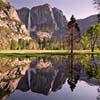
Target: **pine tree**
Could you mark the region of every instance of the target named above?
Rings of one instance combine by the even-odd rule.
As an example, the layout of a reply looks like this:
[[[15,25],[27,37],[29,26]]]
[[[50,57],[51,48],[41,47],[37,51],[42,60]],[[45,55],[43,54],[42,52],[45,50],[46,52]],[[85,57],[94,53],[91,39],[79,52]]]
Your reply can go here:
[[[71,49],[71,53],[73,53],[73,42],[74,42],[74,37],[75,37],[76,33],[79,35],[79,31],[80,31],[78,24],[77,24],[76,19],[74,18],[74,15],[71,16],[70,21],[68,22],[67,28],[68,28],[68,32],[70,33],[70,37],[69,38],[70,38],[70,46],[72,47],[70,49]],[[78,37],[79,37],[79,36]]]

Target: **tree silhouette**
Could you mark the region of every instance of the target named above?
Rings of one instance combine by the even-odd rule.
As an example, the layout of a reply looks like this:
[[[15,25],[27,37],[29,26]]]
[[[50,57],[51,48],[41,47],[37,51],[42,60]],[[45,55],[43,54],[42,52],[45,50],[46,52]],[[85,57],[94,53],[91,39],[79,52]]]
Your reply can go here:
[[[70,55],[69,58],[69,59],[71,62],[69,66],[69,73],[68,80],[67,81],[69,85],[72,92],[73,92],[80,77],[80,65],[81,67],[80,63],[76,62],[78,63],[74,63],[73,61],[74,57],[74,54],[72,59]]]
[[[73,53],[73,47],[74,37],[75,37],[77,36],[74,36],[78,34],[79,37],[79,34],[78,33],[80,30],[75,18],[74,19],[74,15],[72,15],[69,22],[68,21],[67,30],[68,34],[69,32],[70,38],[69,36],[70,40],[70,44],[71,48],[70,46],[71,54]]]

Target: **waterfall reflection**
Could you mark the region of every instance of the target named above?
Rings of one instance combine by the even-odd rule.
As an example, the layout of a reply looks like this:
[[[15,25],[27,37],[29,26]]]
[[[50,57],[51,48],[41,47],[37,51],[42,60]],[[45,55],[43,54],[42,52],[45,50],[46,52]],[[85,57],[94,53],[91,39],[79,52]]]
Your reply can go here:
[[[83,80],[90,84],[98,85],[99,83],[99,67],[98,67],[100,64],[97,64],[99,61],[96,56],[93,55],[89,56],[72,55],[72,56],[69,55],[65,58],[60,56],[46,57],[38,57],[33,59],[33,62],[31,59],[27,59],[27,60],[23,58],[23,59],[6,60],[1,59],[0,62],[1,67],[0,68],[0,98],[1,100],[7,98],[7,96],[11,95],[16,89],[26,92],[30,90],[33,92],[34,92],[46,95],[50,94],[51,92],[55,92],[61,89],[67,80],[68,85],[69,84],[71,91],[74,91],[75,88],[77,83],[78,83],[78,80]],[[99,95],[97,98],[100,98]],[[85,59],[88,58],[90,59]],[[96,99],[98,100],[100,99]],[[8,66],[10,67],[7,67]]]

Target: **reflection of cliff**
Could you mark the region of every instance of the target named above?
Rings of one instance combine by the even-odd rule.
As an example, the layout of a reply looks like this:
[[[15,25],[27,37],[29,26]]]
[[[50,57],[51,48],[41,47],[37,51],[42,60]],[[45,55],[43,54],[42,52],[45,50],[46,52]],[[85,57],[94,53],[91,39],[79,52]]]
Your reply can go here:
[[[26,88],[21,85],[24,83],[26,83],[27,84],[26,87],[28,91],[30,89],[31,89],[33,93],[34,92],[41,93],[41,94],[48,95],[51,91],[55,91],[61,88],[64,83],[66,79],[64,71],[66,71],[63,69],[65,68],[61,66],[59,67],[54,67],[50,61],[51,60],[43,59],[36,59],[38,60],[34,61],[30,64],[30,67],[26,73],[26,74],[20,81],[17,87],[17,89],[19,89],[23,91],[27,90],[25,89]],[[27,83],[28,81],[28,84]]]
[[[6,100],[7,97],[10,96],[11,93],[14,92],[15,88],[16,90],[16,85],[17,87],[19,80],[20,82],[21,76],[18,78],[6,80],[2,80],[0,83],[0,100]]]
[[[17,60],[11,60],[13,61],[12,64],[13,64],[12,69],[7,69],[7,71],[0,73],[0,99],[5,98],[17,89],[25,92],[31,90],[33,92],[40,93],[46,95],[53,91],[54,92],[60,90],[63,86],[67,79],[67,81],[69,85],[71,90],[73,91],[73,90],[76,86],[77,83],[79,79],[81,79],[87,82],[90,83],[95,84],[89,80],[86,75],[84,77],[83,74],[84,74],[83,71],[81,64],[78,62],[77,61],[73,62],[73,66],[70,65],[70,59],[65,59],[58,57],[51,58],[53,59],[42,58],[38,58],[34,59],[29,65],[30,60],[21,60],[15,59]],[[1,61],[2,66],[7,64],[9,64],[5,62],[5,63]],[[16,67],[13,66],[17,64],[21,65]],[[10,60],[9,61],[11,64]]]
[[[11,59],[9,58],[4,58],[0,59],[0,100],[5,100],[7,97],[9,95],[15,90],[20,80],[25,73],[29,66],[30,60],[15,58],[17,59],[13,58]]]

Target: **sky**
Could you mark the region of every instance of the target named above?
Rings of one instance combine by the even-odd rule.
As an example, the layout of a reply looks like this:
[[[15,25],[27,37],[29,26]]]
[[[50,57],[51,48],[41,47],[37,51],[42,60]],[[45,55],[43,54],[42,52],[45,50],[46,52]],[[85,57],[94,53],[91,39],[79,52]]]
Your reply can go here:
[[[97,10],[95,9],[93,4],[93,0],[8,0],[11,4],[15,6],[15,8],[20,9],[18,8],[26,7],[31,8],[35,6],[41,5],[47,3],[51,5],[51,7],[55,7],[63,11],[64,14],[68,20],[69,20],[69,19],[73,13],[73,15],[74,15],[76,19],[80,19],[85,18],[91,15],[96,14],[97,14]]]

